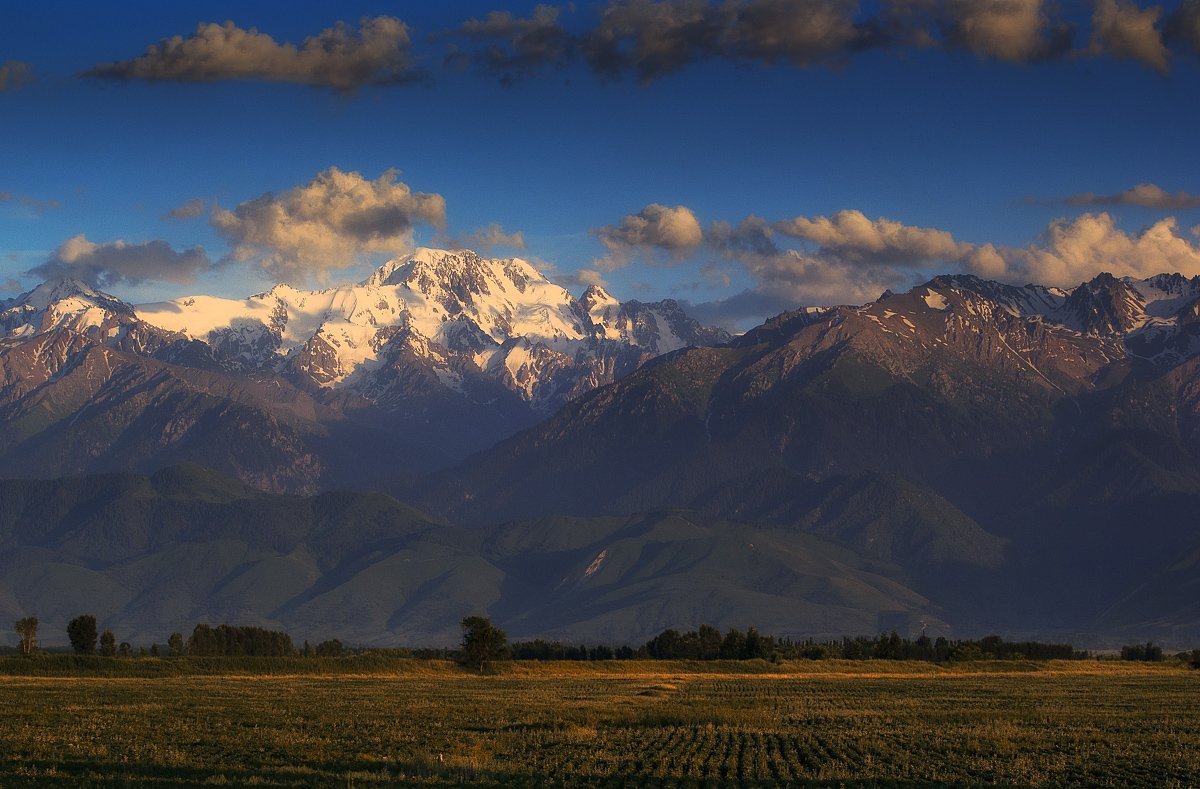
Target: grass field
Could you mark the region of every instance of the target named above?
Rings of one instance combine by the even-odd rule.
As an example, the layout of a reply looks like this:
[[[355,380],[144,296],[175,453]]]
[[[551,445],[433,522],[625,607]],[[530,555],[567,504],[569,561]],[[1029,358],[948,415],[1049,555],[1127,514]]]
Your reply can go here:
[[[765,786],[780,784],[910,785],[919,783],[1188,786],[1200,782],[1200,673],[1175,665],[1136,665],[1114,662],[992,663],[950,667],[911,663],[798,663],[725,673],[732,666],[659,663],[509,665],[493,676],[470,676],[447,664],[408,662],[402,673],[274,676],[0,677],[0,786],[87,785],[448,785]]]

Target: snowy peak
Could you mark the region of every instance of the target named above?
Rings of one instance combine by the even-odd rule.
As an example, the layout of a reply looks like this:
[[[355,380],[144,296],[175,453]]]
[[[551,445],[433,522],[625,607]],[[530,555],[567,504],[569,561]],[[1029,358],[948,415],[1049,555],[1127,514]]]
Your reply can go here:
[[[243,299],[195,296],[132,307],[76,281],[45,284],[18,299],[0,303],[0,336],[22,338],[63,326],[88,333],[98,341],[140,352],[149,347],[164,360],[193,359],[232,373],[282,376],[316,394],[344,389],[387,408],[404,408],[404,397],[427,383],[432,394],[494,402],[501,387],[536,409],[547,410],[629,372],[653,356],[688,345],[711,344],[729,339],[722,331],[702,328],[670,300],[654,304],[622,303],[600,288],[590,288],[581,301],[520,258],[487,259],[469,250],[420,249],[387,262],[363,282],[311,292],[283,284]]]
[[[133,319],[134,311],[131,306],[76,279],[64,279],[40,284],[30,291],[0,305],[0,331],[9,336],[22,337],[61,328],[83,333],[99,327],[113,327]]]

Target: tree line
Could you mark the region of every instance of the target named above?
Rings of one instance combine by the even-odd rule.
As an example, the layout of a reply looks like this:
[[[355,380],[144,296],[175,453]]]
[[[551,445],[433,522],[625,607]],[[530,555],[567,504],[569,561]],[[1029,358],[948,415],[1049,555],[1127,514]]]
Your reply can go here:
[[[685,631],[668,628],[641,645],[572,644],[541,639],[508,643],[505,632],[483,616],[469,616],[460,621],[463,637],[457,649],[400,650],[370,650],[395,656],[456,659],[481,671],[493,662],[504,659],[589,661],[606,660],[824,660],[913,660],[943,662],[993,659],[1086,659],[1092,655],[1069,644],[1006,640],[996,634],[979,639],[950,640],[943,637],[902,638],[896,630],[873,637],[862,636],[828,640],[796,640],[761,634],[756,628],[720,630],[707,624]],[[201,622],[186,639],[179,631],[170,635],[164,650],[156,644],[136,650],[141,656],[341,657],[357,653],[335,638],[297,648],[288,633],[255,626],[211,625]],[[111,629],[99,631],[95,617],[86,613],[71,620],[66,627],[69,642],[75,654],[130,658],[136,653],[127,641],[118,642]],[[26,616],[13,624],[19,639],[18,653],[29,658],[38,652],[39,620]],[[1161,646],[1149,642],[1122,647],[1121,659],[1133,661],[1160,661],[1166,659]],[[1200,669],[1200,649],[1175,655]]]
[[[833,640],[796,640],[761,634],[753,627],[743,631],[733,627],[724,633],[711,625],[701,625],[696,630],[682,631],[666,629],[639,647],[575,646],[544,640],[516,642],[509,649],[514,659],[550,660],[644,659],[701,660],[795,660],[799,659],[894,660],[919,660],[936,662],[993,659],[1085,659],[1091,655],[1070,645],[1029,641],[1009,641],[995,635],[976,640],[951,640],[941,637],[934,639],[924,634],[914,639],[902,637],[895,630],[875,637],[849,637]]]

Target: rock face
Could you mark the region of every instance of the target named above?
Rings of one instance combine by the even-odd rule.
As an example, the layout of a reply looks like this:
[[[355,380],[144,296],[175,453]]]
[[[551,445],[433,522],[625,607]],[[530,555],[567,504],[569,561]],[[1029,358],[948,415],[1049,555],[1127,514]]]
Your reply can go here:
[[[203,463],[269,489],[302,492],[430,469],[488,446],[544,417],[574,397],[621,377],[658,354],[692,344],[728,341],[725,333],[697,325],[672,302],[613,304],[611,318],[595,320],[584,305],[521,259],[486,260],[471,251],[422,250],[387,263],[363,283],[311,293],[283,285],[243,300],[198,296],[135,307],[77,281],[47,283],[0,306],[0,473],[46,476],[101,470],[150,470],[181,459]]]

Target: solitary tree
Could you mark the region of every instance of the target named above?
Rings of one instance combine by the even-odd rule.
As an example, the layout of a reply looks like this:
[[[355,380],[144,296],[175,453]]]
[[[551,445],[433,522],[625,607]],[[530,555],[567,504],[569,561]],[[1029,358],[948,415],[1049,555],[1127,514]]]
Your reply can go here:
[[[97,629],[95,616],[90,615],[81,615],[71,620],[68,624],[67,630],[70,643],[77,654],[92,654],[96,651],[97,637]]]
[[[116,644],[115,637],[111,630],[105,629],[101,635],[99,641],[101,655],[111,657],[116,655]]]
[[[167,644],[171,656],[180,656],[184,653],[185,645],[184,639],[181,633],[175,632],[169,636]]]
[[[488,663],[503,657],[507,650],[506,634],[503,630],[494,626],[488,618],[477,616],[464,617],[461,623],[463,638],[461,647],[464,659],[468,665],[477,666],[481,673]]]
[[[17,621],[14,626],[20,640],[19,646],[21,654],[26,657],[31,657],[37,646],[37,634],[39,623],[38,618],[29,616],[31,617],[25,617]]]

